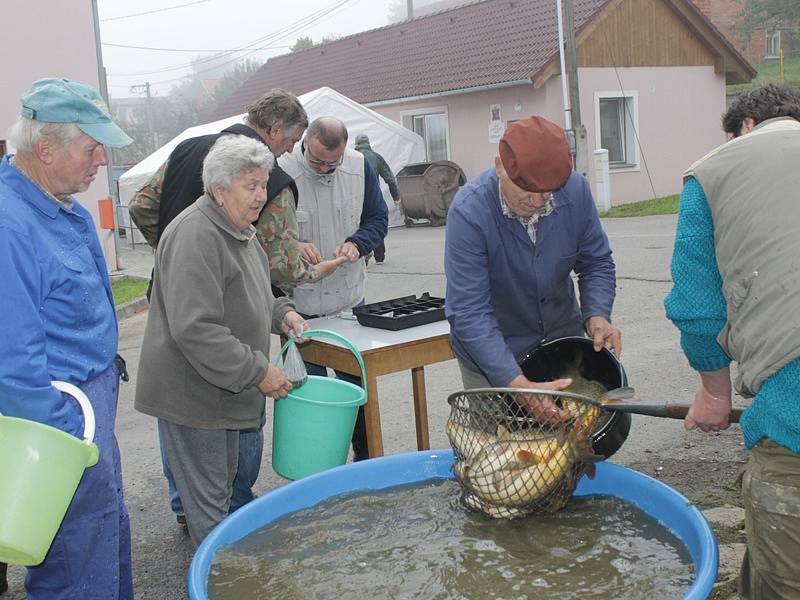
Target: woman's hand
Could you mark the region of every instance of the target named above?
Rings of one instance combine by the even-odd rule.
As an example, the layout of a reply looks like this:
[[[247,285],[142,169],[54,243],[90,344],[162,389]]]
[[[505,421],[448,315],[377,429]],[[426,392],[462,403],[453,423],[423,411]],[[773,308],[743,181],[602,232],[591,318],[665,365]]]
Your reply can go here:
[[[265,377],[258,385],[260,391],[267,396],[274,398],[282,398],[289,394],[293,387],[288,378],[282,370],[276,366],[270,363]]]
[[[293,337],[297,343],[302,343],[301,334],[311,328],[308,323],[300,314],[293,310],[285,312],[281,325],[281,330],[286,337]]]

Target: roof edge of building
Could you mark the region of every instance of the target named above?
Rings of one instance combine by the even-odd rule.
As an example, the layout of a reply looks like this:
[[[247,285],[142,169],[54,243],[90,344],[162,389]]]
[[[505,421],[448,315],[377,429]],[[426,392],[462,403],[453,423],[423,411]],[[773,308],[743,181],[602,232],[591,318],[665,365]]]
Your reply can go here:
[[[460,88],[435,92],[413,96],[401,97],[362,103],[365,106],[370,108],[399,103],[410,102],[457,95],[464,93],[471,93],[505,88],[523,85],[529,85],[533,83],[532,78],[522,79]]]

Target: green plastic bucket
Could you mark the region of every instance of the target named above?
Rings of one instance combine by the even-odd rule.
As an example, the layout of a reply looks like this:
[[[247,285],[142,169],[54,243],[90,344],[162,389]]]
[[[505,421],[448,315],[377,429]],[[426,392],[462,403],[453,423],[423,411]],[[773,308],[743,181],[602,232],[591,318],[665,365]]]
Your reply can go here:
[[[58,429],[37,422],[16,418],[0,416],[0,490],[0,562],[29,566],[36,565],[43,561],[59,528],[85,469],[96,464],[99,458],[99,450],[93,442],[95,427],[94,413],[88,399],[80,389],[73,385],[59,381],[53,381],[52,386],[76,398],[84,414],[84,441]]]
[[[309,375],[305,384],[294,389],[284,398],[275,400],[272,446],[272,465],[275,472],[287,479],[294,480],[344,464],[346,460],[358,410],[367,400],[366,390],[351,383],[333,378]],[[337,340],[354,354],[361,368],[362,384],[366,381],[365,368],[361,355],[349,340],[334,332],[326,330],[309,330],[302,333],[302,338],[317,337]],[[290,344],[296,343],[290,338],[276,357],[276,364]]]

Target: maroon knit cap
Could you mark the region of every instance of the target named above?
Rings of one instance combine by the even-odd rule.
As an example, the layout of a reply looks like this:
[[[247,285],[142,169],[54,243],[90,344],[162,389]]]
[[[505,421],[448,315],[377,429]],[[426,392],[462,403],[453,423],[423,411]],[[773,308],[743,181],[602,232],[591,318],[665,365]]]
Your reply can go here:
[[[535,116],[512,123],[508,126],[499,144],[499,155],[507,175],[519,187],[530,192],[545,192],[555,190],[563,186],[572,172],[572,162],[570,148],[564,130],[554,123],[542,117]]]

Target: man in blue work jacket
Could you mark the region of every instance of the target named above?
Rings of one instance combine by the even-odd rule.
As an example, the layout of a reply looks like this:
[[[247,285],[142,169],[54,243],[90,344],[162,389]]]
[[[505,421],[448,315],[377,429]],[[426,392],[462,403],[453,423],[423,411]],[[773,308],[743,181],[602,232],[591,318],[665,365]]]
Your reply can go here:
[[[500,142],[494,166],[460,188],[448,213],[445,244],[446,314],[451,326],[451,342],[460,367],[465,388],[500,387],[564,389],[571,382],[567,379],[535,384],[524,376],[517,361],[532,347],[559,337],[588,334],[597,352],[606,347],[619,356],[621,349],[621,333],[610,321],[615,291],[615,268],[609,243],[600,223],[588,183],[583,176],[573,171],[569,146],[563,129],[542,117],[533,117],[510,124]],[[547,401],[526,407],[538,418],[541,411],[556,413],[559,409]],[[570,274],[577,274],[579,300]]]
[[[101,166],[108,164],[105,146],[123,147],[132,141],[112,120],[107,106],[95,89],[83,83],[49,77],[36,81],[22,99],[21,115],[11,131],[10,142],[17,154],[4,156],[0,165],[0,300],[4,315],[0,325],[0,414],[41,422],[82,438],[85,423],[78,405],[50,385],[56,379],[76,385],[89,397],[96,419],[95,443],[101,452],[99,462],[86,470],[44,562],[28,569],[25,585],[29,599],[78,599],[129,600],[133,598],[128,512],[123,504],[120,459],[114,432],[119,379],[125,364],[116,358],[118,331],[108,274],[91,215],[72,195],[87,190]]]

